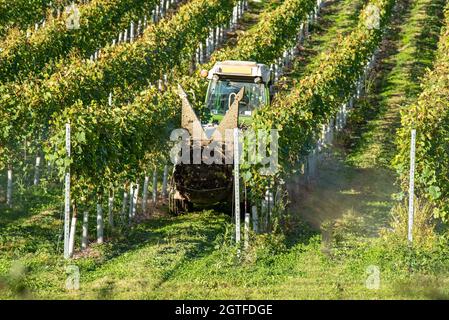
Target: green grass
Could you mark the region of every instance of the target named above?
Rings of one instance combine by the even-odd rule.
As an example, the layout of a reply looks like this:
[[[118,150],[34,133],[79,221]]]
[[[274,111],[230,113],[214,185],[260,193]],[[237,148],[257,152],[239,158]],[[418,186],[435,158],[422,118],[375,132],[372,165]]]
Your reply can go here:
[[[287,74],[290,79],[298,79],[311,72],[319,66],[320,60],[320,55],[330,51],[338,45],[341,39],[353,29],[357,25],[358,17],[363,6],[368,1],[364,0],[332,0],[324,3],[318,21],[310,26],[311,37],[306,40],[298,56],[295,60],[291,72]]]
[[[138,225],[122,237],[101,247],[92,246],[90,256],[65,262],[53,246],[26,253],[25,248],[16,248],[21,252],[17,257],[24,268],[14,262],[13,272],[9,271],[12,260],[4,257],[0,258],[1,273],[3,277],[3,289],[0,293],[1,298],[78,299],[329,299],[345,299],[366,298],[371,299],[448,297],[447,277],[435,282],[437,275],[431,272],[434,264],[427,259],[414,258],[409,260],[399,245],[396,253],[380,243],[361,243],[347,239],[331,245],[330,251],[323,247],[321,236],[303,224],[297,225],[294,233],[289,233],[287,239],[279,235],[261,235],[253,239],[249,251],[242,250],[239,257],[236,249],[231,243],[229,217],[211,212],[201,212],[174,218],[154,219]],[[79,291],[65,290],[65,267],[68,263],[80,267],[81,282]],[[380,290],[373,290],[366,288],[367,268],[371,265],[377,265],[382,270]],[[448,267],[447,249],[431,259],[441,259],[441,265]],[[417,265],[414,273],[409,273],[409,261],[429,263],[432,267]],[[403,288],[415,287],[411,292]],[[426,284],[417,289],[416,284]],[[42,243],[35,231],[34,236]]]

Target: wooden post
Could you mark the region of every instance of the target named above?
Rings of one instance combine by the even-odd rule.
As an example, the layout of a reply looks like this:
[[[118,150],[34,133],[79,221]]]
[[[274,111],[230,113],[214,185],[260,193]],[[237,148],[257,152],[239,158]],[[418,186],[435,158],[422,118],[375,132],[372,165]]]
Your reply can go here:
[[[415,164],[416,142],[416,131],[414,128],[411,132],[411,136],[410,159],[410,166],[409,197],[409,201],[408,224],[408,240],[411,244],[413,240],[413,234],[414,212],[414,186],[415,168]]]

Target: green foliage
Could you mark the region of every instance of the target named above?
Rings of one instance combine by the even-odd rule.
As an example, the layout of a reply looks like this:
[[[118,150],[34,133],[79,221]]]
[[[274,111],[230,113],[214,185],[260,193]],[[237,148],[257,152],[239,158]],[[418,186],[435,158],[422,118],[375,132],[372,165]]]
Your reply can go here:
[[[0,0],[0,39],[10,28],[15,27],[23,29],[41,20],[46,14],[49,7],[50,3],[61,2],[60,0],[12,0],[14,1],[6,0]]]
[[[428,203],[423,202],[415,198],[415,207],[413,231],[413,240],[414,244],[423,247],[431,247],[437,241],[436,224],[433,215],[433,207]],[[393,208],[392,213],[393,220],[391,225],[392,231],[384,231],[384,236],[392,238],[392,241],[398,242],[402,239],[404,243],[408,235],[408,203],[404,203]]]
[[[156,89],[152,88],[142,93],[137,102],[119,107],[114,106],[108,107],[94,102],[86,107],[79,102],[53,119],[52,134],[46,146],[47,159],[55,163],[60,171],[58,175],[62,177],[66,169],[70,167],[73,182],[72,189],[74,197],[79,195],[86,196],[93,191],[100,192],[118,183],[122,180],[134,179],[144,172],[149,172],[167,156],[166,140],[172,128],[166,124],[167,119],[178,119],[179,115],[174,107],[177,103]],[[68,159],[65,150],[65,126],[67,122],[71,122],[72,132],[71,138],[72,146],[72,158]]]
[[[428,72],[422,83],[422,92],[414,104],[408,106],[402,110],[402,126],[398,133],[397,141],[398,153],[394,161],[394,165],[399,173],[404,190],[408,189],[408,178],[411,129],[416,129],[417,133],[416,150],[416,167],[415,176],[416,189],[418,197],[425,199],[435,206],[434,211],[434,216],[444,221],[448,221],[449,209],[449,115],[448,109],[449,98],[449,7],[445,8],[445,26],[442,30],[436,60],[432,71]]]
[[[316,5],[316,1],[302,0],[286,0],[278,7],[273,11],[268,10],[263,13],[258,24],[238,38],[237,46],[230,46],[216,52],[211,59],[210,65],[218,61],[229,60],[257,61],[259,63],[270,64],[280,57],[285,50],[295,45],[301,24]]]
[[[85,57],[115,38],[119,32],[129,27],[130,22],[134,21],[144,12],[149,12],[160,2],[156,0],[97,0],[79,6],[80,18],[80,29],[69,30],[66,26],[67,12],[63,12],[59,18],[53,18],[50,14],[45,25],[36,31],[28,38],[26,30],[11,29],[1,44],[2,50],[0,54],[0,77],[3,82],[12,81],[32,75],[42,77],[46,74],[52,74],[50,65],[43,72],[42,70],[46,64],[51,62],[55,63],[59,58],[63,58],[72,50],[77,52],[80,56]],[[60,63],[70,63],[64,60]]]

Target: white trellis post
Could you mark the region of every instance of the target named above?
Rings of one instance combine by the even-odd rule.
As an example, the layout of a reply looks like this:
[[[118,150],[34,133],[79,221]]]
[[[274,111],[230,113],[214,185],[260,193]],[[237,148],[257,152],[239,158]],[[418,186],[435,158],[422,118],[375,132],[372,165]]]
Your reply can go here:
[[[155,169],[153,173],[153,183],[152,200],[154,204],[155,204],[157,200],[157,169]]]
[[[196,63],[199,64],[201,63],[200,59],[201,61],[200,52],[200,48],[198,47],[196,51],[195,60]]]
[[[136,33],[136,37],[139,37],[141,35],[142,31],[142,21],[140,20],[138,20],[137,28]]]
[[[261,227],[262,225],[261,229],[266,232],[267,231],[268,219],[268,206],[267,201],[266,194],[265,194],[262,199],[261,204]]]
[[[114,196],[113,192],[110,192],[110,194],[108,198],[108,219],[109,225],[112,229],[114,226],[113,207],[114,205]]]
[[[126,184],[124,188],[123,198],[122,209],[121,213],[122,219],[124,219],[126,211],[126,209],[128,198],[128,194],[126,188]]]
[[[39,156],[36,157],[35,168],[35,172],[33,184],[36,185],[38,185],[40,180],[40,171],[41,157]]]
[[[130,221],[133,217],[133,213],[134,195],[134,184],[132,183],[130,184],[129,195],[129,209],[128,214]]]
[[[103,211],[102,207],[100,203],[97,203],[97,242],[98,244],[102,244],[104,240],[103,237],[104,224],[103,219]]]
[[[7,174],[7,194],[6,196],[7,204],[11,209],[12,205],[12,198],[13,180],[13,173],[11,165],[8,169]]]
[[[199,63],[202,64],[204,63],[204,54],[203,43],[201,42],[199,46],[199,51],[200,55],[199,56]]]
[[[153,9],[152,18],[152,22],[155,23],[157,22],[157,17],[159,9],[159,7],[160,6],[156,5],[156,9],[154,11]]]
[[[415,168],[415,164],[416,142],[416,131],[414,128],[411,132],[411,136],[410,159],[410,167],[409,196],[409,200],[408,223],[408,240],[411,244],[413,240],[413,236],[414,210],[414,188]]]
[[[258,219],[257,206],[252,206],[252,217],[253,229],[254,233],[258,233]]]
[[[81,249],[84,250],[87,248],[88,242],[88,212],[87,210],[84,212],[83,219],[82,234],[82,238]]]
[[[241,238],[240,221],[240,188],[239,181],[240,177],[239,172],[239,133],[238,128],[234,128],[234,191],[235,217],[235,221],[236,243],[239,243]]]
[[[148,191],[149,181],[149,177],[146,175],[144,179],[143,191],[142,198],[142,213],[144,213],[145,215],[146,209],[148,198]]]
[[[132,217],[135,218],[136,214],[136,210],[138,199],[139,188],[139,184],[137,182],[136,184],[133,192],[132,209]]]
[[[248,212],[245,213],[244,230],[244,248],[247,249],[249,245],[249,238],[250,220],[250,213]]]
[[[131,22],[130,25],[130,42],[133,42],[134,40],[134,22]]]
[[[268,206],[267,223],[267,231],[270,223],[271,225],[272,220],[271,219],[274,206],[275,205],[274,200],[274,195],[272,191],[268,190],[267,191],[267,200]]]
[[[167,195],[167,190],[168,172],[168,165],[165,165],[164,168],[163,178],[162,191],[162,196],[164,199]]]
[[[72,257],[74,250],[75,237],[76,229],[77,217],[74,210],[74,213],[71,220],[70,230],[69,241],[69,257]]]
[[[64,258],[68,259],[70,257],[69,252],[69,245],[70,223],[70,168],[67,168],[65,176],[65,191],[64,214]],[[66,154],[69,159],[71,156],[71,130],[70,123],[66,123]]]

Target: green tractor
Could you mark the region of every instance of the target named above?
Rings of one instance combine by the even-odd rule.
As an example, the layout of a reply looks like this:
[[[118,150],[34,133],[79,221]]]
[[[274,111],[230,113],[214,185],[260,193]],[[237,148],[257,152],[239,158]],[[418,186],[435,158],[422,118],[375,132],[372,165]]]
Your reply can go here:
[[[180,86],[179,93],[182,100],[182,121],[181,125],[189,134],[189,149],[187,157],[188,161],[175,164],[169,190],[169,211],[173,214],[178,214],[191,210],[194,205],[204,206],[232,202],[233,188],[233,161],[226,158],[224,149],[233,147],[233,139],[225,138],[230,129],[239,128],[243,129],[251,123],[252,115],[257,108],[270,103],[272,90],[273,76],[269,67],[263,64],[241,61],[226,61],[216,63],[210,71],[201,72],[210,81],[206,97],[206,111],[201,119],[199,119],[189,102],[185,93]],[[208,149],[208,154],[214,157],[219,153],[223,161],[219,163],[205,163],[202,158],[199,162],[194,160],[194,145],[200,150],[202,155]],[[216,147],[218,142],[220,147]]]

